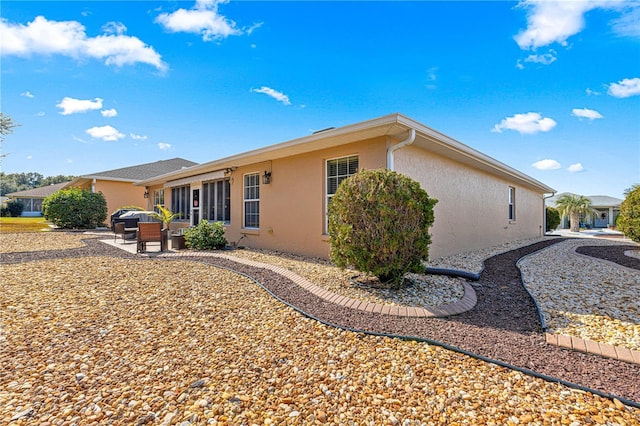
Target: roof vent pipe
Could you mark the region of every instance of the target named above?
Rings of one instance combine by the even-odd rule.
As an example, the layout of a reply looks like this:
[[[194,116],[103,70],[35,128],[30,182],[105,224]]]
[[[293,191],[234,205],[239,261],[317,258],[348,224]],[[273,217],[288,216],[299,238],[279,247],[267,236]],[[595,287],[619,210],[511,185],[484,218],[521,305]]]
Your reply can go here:
[[[412,128],[410,131],[410,134],[407,139],[404,140],[399,143],[388,148],[387,153],[387,169],[394,171],[394,152],[399,149],[405,146],[411,145],[415,140],[415,129]]]

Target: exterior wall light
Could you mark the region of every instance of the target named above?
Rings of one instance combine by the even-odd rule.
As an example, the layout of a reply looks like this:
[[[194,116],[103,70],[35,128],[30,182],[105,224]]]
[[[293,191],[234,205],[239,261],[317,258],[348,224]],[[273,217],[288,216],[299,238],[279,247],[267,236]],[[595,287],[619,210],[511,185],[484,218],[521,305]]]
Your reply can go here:
[[[271,178],[272,174],[270,171],[266,171],[265,169],[264,175],[263,173],[262,180],[263,184],[270,184],[271,182]]]

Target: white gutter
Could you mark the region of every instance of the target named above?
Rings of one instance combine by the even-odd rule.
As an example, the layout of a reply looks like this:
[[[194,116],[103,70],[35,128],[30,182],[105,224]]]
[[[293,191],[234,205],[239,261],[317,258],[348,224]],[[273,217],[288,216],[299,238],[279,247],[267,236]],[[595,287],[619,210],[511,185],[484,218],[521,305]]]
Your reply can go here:
[[[387,151],[387,168],[392,171],[394,170],[394,152],[399,149],[405,146],[411,145],[415,140],[415,128],[410,128],[410,134],[408,138],[395,145],[391,146]]]

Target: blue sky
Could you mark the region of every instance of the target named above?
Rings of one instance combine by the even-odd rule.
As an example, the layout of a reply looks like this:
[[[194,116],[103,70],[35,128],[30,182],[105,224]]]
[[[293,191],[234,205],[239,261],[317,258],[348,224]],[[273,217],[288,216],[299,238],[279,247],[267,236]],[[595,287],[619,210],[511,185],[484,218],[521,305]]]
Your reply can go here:
[[[355,123],[398,111],[536,178],[561,192],[622,197],[624,189],[640,181],[640,1],[449,2],[225,1],[89,1],[47,2],[2,0],[0,34],[2,111],[21,125],[2,143],[2,172],[36,172],[46,175],[78,175],[176,157],[203,162],[304,136],[316,130]]]

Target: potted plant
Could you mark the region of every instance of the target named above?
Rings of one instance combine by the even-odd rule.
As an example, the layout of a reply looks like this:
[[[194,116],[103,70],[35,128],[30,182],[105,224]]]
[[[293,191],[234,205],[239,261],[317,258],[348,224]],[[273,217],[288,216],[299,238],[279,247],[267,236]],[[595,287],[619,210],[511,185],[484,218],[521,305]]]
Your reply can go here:
[[[149,215],[159,220],[163,223],[163,238],[166,245],[170,228],[170,223],[181,216],[181,213],[174,213],[170,210],[158,204],[156,207],[157,211]],[[174,245],[172,240],[172,246]]]

